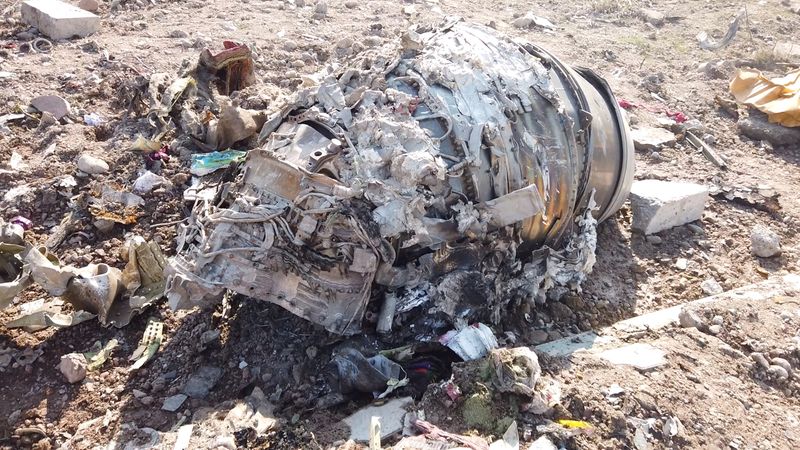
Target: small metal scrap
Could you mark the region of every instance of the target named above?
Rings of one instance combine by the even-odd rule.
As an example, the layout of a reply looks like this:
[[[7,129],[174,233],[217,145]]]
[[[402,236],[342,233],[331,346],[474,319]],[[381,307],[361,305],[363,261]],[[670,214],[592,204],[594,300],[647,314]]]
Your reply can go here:
[[[144,366],[150,360],[151,360],[158,350],[163,340],[163,323],[154,319],[150,319],[146,327],[142,338],[137,348],[128,360],[135,360],[134,364],[130,367],[130,370],[136,370]]]
[[[689,142],[695,147],[701,150],[706,158],[716,166],[723,170],[727,169],[727,165],[725,161],[717,154],[715,150],[691,132],[687,131],[685,135]]]
[[[710,195],[718,199],[722,199],[742,205],[752,207],[758,210],[774,214],[778,214],[782,208],[779,202],[780,194],[770,187],[764,186],[755,187],[737,186],[726,184],[712,185],[709,189]]]
[[[89,370],[95,370],[101,367],[110,356],[113,351],[118,345],[118,341],[115,339],[111,339],[104,347],[98,340],[90,351],[83,354],[88,363],[87,368]]]
[[[696,37],[701,48],[707,50],[717,50],[728,46],[735,36],[739,28],[741,20],[746,16],[746,10],[742,7],[731,22],[726,33],[719,41],[715,41],[709,37],[707,32],[701,31]]]

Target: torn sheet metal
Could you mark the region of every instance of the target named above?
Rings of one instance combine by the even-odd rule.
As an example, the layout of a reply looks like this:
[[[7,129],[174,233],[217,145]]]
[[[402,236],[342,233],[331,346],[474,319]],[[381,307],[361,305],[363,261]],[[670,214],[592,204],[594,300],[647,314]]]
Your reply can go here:
[[[69,313],[63,313],[62,308],[64,304],[64,300],[52,300],[47,302],[43,299],[33,301],[23,304],[20,309],[20,313],[18,317],[4,324],[8,328],[22,328],[26,331],[33,332],[49,327],[64,328],[76,325],[87,320],[93,319],[95,315],[86,311],[80,310]]]
[[[21,292],[31,283],[30,276],[30,266],[23,261],[20,255],[25,249],[23,246],[5,242],[0,237],[0,311],[11,305],[15,297]]]
[[[155,356],[163,340],[163,322],[153,319],[149,319],[141,340],[139,345],[129,359],[134,362],[129,370],[136,370],[142,367]]]
[[[716,41],[710,38],[707,32],[701,31],[696,37],[701,48],[705,50],[717,50],[725,47],[729,45],[737,34],[741,20],[746,17],[746,9],[742,8],[738,12],[729,25],[727,31],[723,37]]]
[[[347,67],[318,74],[319,85],[308,83],[265,121],[259,136],[259,148],[250,150],[237,175],[217,189],[214,198],[195,196],[195,208],[179,239],[177,256],[168,263],[167,295],[173,308],[213,304],[227,290],[273,302],[336,333],[355,334],[374,289],[421,290],[455,321],[490,316],[496,323],[507,305],[541,300],[550,288],[576,289],[594,263],[595,225],[615,212],[626,198],[633,175],[632,145],[624,118],[606,83],[589,70],[572,70],[538,47],[504,38],[489,29],[464,23],[452,23],[440,29],[413,29],[391,46],[366,51]]]
[[[157,299],[163,296],[166,283],[163,271],[167,261],[157,244],[137,236],[126,242],[128,262],[124,271],[104,264],[91,264],[79,268],[68,265],[61,265],[58,259],[44,248],[22,247],[15,263],[11,267],[19,270],[18,278],[14,281],[0,284],[0,306],[9,304],[14,295],[33,282],[37,284],[49,294],[58,297],[71,304],[76,312],[62,315],[60,306],[64,301],[47,303],[47,308],[22,314],[12,325],[29,327],[70,326],[96,316],[102,325],[126,326],[133,316]],[[2,250],[11,244],[0,244],[0,265],[5,255]]]

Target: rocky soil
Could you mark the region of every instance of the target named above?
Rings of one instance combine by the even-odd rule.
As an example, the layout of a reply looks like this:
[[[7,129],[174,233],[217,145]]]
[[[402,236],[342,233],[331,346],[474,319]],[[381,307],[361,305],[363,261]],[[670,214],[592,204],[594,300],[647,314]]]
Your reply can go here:
[[[22,22],[14,1],[0,9],[0,116],[20,112],[38,95],[53,94],[68,100],[74,114],[61,122],[42,120],[36,113],[0,126],[0,206],[4,220],[20,215],[33,221],[25,239],[43,245],[64,217],[81,206],[70,199],[110,181],[129,190],[147,163],[141,151],[129,150],[136,135],[150,129],[146,119],[136,113],[135,87],[158,71],[173,74],[196,63],[202,48],[221,49],[223,39],[247,43],[255,52],[256,86],[237,94],[246,107],[263,108],[301,84],[304,75],[399,36],[407,27],[455,15],[540,44],[569,64],[592,68],[609,82],[616,95],[634,106],[627,109],[633,128],[666,127],[677,137],[673,146],[636,152],[637,177],[696,182],[743,194],[711,196],[702,220],[646,237],[630,230],[631,211],[628,206],[600,226],[597,263],[582,291],[532,312],[529,322],[515,317],[493,331],[506,346],[539,344],[647,312],[796,271],[800,262],[800,141],[787,137],[763,141],[764,119],[734,104],[726,87],[737,66],[754,66],[776,75],[800,64],[800,57],[775,53],[776,44],[795,39],[800,20],[797,7],[772,0],[748,4],[746,18],[730,46],[716,51],[700,50],[695,37],[701,30],[720,38],[740,5],[734,2],[609,0],[460,2],[456,1],[306,1],[262,0],[160,1],[122,0],[113,11],[110,2],[100,1],[101,31],[89,37],[53,43],[51,51],[39,52],[26,45],[39,35]],[[234,444],[209,440],[208,444],[246,448],[326,448],[343,445],[349,435],[339,420],[370,400],[356,397],[334,409],[317,408],[323,369],[334,350],[348,343],[372,350],[384,346],[374,335],[359,336],[347,342],[275,306],[237,297],[214,311],[170,311],[162,300],[123,328],[103,328],[94,320],[68,328],[31,332],[0,327],[0,448],[56,448],[68,441],[71,448],[96,448],[112,441],[133,442],[138,429],[169,433],[224,404],[227,409],[259,388],[273,407],[279,425],[261,436],[239,432]],[[541,358],[544,372],[563,385],[562,409],[550,413],[593,423],[593,433],[554,434],[568,448],[798,448],[797,377],[774,368],[776,357],[797,365],[798,302],[792,295],[770,302],[741,302],[697,311],[705,325],[637,337],[671,349],[668,367],[645,373],[590,361]],[[168,256],[175,253],[175,223],[189,212],[181,197],[188,184],[188,154],[173,154],[160,171],[173,184],[144,195],[146,203],[135,223],[101,230],[85,217],[53,252],[66,264],[102,263],[122,268],[121,245],[131,233],[156,242]],[[109,360],[80,383],[68,384],[57,367],[63,354],[88,351],[97,340],[104,344],[112,338],[120,343]],[[150,317],[164,322],[164,341],[154,359],[140,371],[127,370]],[[202,366],[219,370],[206,396],[186,400],[175,412],[162,410],[164,400],[178,394]],[[446,431],[498,437],[503,426],[480,429],[439,412],[430,390],[421,403]],[[751,231],[763,226],[780,236],[782,253],[765,259],[751,254]],[[728,164],[720,170],[682,137],[688,129],[712,145]],[[106,173],[77,177],[77,159],[88,152],[110,165]],[[0,312],[0,324],[16,317],[22,304],[48,297],[34,286],[20,296],[14,306]],[[531,11],[554,22],[555,30],[516,27],[513,21]],[[528,414],[515,417],[526,445],[542,434]],[[499,397],[495,420],[510,416],[507,397]],[[678,417],[680,433],[663,433],[666,421]],[[678,111],[689,121],[672,125],[666,119]],[[94,126],[84,123],[87,114],[97,114],[103,122]],[[614,383],[622,389],[611,402],[605,392]],[[740,126],[748,115],[753,127]]]

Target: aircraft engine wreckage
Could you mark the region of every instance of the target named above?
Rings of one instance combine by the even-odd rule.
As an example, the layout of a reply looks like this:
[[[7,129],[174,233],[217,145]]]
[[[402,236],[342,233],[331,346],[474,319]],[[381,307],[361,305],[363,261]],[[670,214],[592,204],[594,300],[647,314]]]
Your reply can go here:
[[[178,255],[169,262],[167,295],[173,308],[213,304],[228,290],[277,304],[338,334],[358,333],[369,299],[385,297],[378,330],[391,328],[391,317],[422,305],[443,311],[454,322],[484,317],[496,323],[505,309],[576,289],[593,267],[597,223],[616,213],[628,195],[633,173],[633,148],[626,122],[607,84],[590,70],[569,68],[534,44],[515,42],[485,28],[461,22],[438,29],[408,31],[399,42],[361,54],[350,66],[321,74],[319,84],[308,83],[265,122],[258,139],[260,148],[251,149],[232,181],[220,185],[213,199],[198,200],[178,244]]]

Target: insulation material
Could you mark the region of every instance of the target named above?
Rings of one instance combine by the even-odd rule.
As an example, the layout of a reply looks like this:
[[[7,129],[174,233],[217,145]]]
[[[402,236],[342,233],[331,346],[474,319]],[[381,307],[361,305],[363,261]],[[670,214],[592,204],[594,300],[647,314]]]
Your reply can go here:
[[[789,72],[785,76],[769,79],[756,69],[739,69],[730,84],[730,91],[738,102],[757,108],[768,115],[769,122],[776,123],[789,127],[800,127],[800,69]]]

